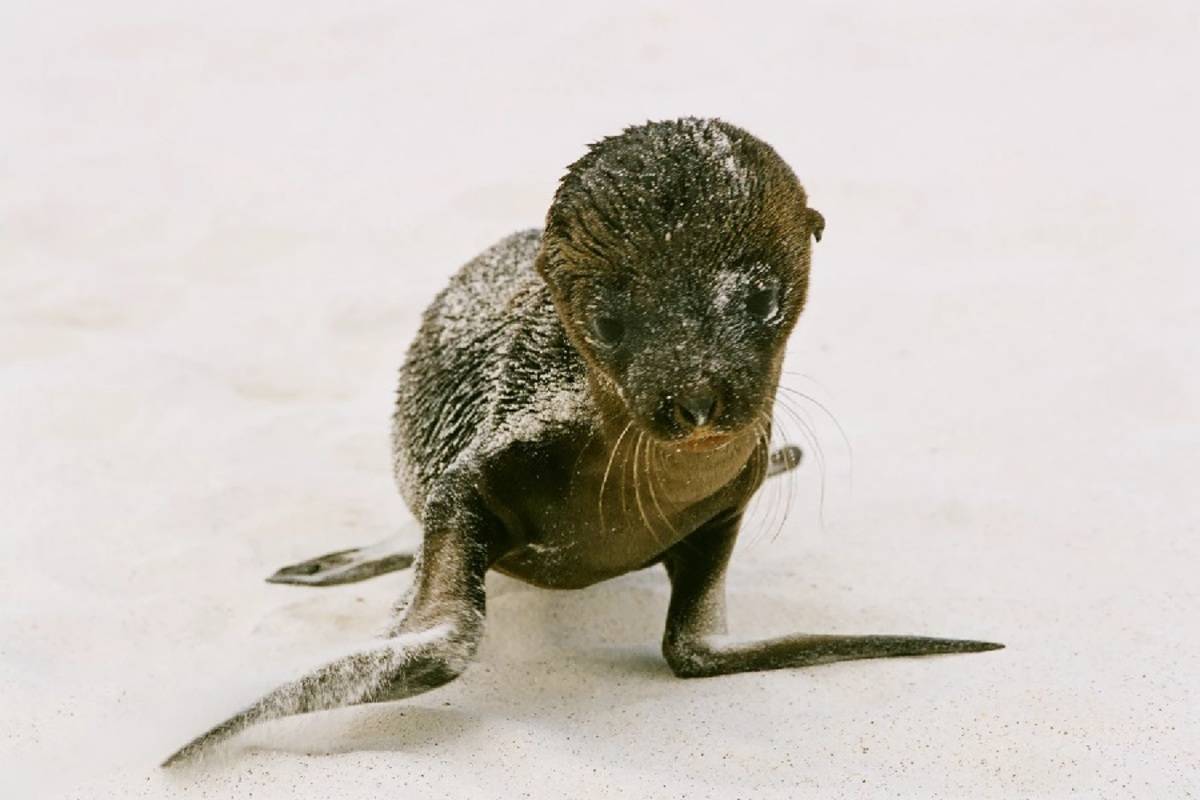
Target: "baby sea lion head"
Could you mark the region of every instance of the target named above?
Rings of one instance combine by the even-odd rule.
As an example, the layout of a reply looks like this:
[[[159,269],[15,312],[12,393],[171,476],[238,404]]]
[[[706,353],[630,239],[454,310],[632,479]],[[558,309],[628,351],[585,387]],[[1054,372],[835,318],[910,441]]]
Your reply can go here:
[[[589,152],[569,167],[549,211],[537,267],[548,286],[567,334],[586,362],[596,386],[622,404],[635,424],[658,439],[700,448],[725,441],[769,417],[787,338],[805,304],[812,241],[820,238],[825,221],[807,203],[805,192],[794,174],[770,146],[741,129],[719,120],[687,118],[632,127],[590,146]]]

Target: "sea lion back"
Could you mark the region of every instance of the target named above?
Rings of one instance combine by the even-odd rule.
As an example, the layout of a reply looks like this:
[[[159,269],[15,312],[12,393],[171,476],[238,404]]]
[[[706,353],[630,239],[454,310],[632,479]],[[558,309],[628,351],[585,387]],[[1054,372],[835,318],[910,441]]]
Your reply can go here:
[[[397,484],[409,508],[419,520],[430,485],[448,470],[485,457],[514,440],[539,436],[549,424],[577,419],[586,403],[586,380],[582,364],[566,339],[544,282],[533,267],[541,242],[541,230],[533,229],[509,235],[463,266],[425,311],[422,323],[401,369],[393,427],[393,465]]]

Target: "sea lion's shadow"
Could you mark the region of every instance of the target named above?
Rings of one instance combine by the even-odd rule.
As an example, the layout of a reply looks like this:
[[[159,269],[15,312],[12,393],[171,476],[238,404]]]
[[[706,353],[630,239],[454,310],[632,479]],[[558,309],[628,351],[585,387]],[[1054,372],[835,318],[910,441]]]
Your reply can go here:
[[[241,736],[240,748],[249,752],[282,752],[306,755],[329,755],[349,752],[382,751],[418,752],[441,747],[450,742],[468,736],[483,720],[478,716],[459,709],[395,702],[332,711],[281,720],[251,729]]]

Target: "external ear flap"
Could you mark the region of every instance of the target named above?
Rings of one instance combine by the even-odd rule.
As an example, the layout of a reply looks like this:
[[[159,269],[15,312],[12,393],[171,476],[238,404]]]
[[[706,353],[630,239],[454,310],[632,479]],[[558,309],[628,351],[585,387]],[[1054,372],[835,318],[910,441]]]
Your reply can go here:
[[[822,236],[825,226],[825,220],[822,214],[816,210],[808,207],[805,211],[806,217],[810,232],[817,242],[821,241]]]

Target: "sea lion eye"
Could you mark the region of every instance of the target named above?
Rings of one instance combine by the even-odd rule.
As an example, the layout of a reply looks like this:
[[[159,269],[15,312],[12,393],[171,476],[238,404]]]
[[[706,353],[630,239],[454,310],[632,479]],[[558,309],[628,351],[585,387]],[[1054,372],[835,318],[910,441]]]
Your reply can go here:
[[[592,333],[599,343],[609,347],[613,347],[620,343],[625,334],[625,325],[621,320],[608,316],[600,316],[593,320],[591,326]]]
[[[760,320],[769,320],[777,314],[779,309],[779,299],[777,287],[768,286],[753,291],[748,295],[746,303],[747,309],[751,315]]]

